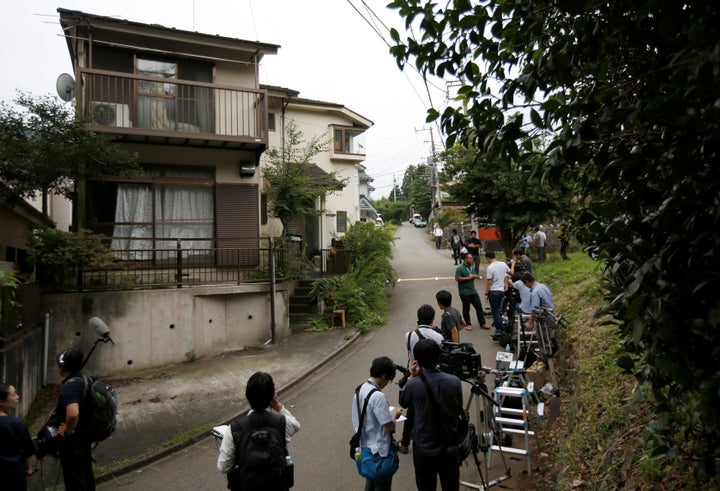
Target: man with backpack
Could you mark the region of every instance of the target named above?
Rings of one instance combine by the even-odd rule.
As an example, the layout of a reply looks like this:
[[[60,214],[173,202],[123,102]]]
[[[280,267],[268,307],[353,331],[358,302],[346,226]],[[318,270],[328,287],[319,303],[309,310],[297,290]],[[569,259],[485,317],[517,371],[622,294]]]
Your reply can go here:
[[[300,422],[279,402],[272,377],[267,373],[259,371],[253,374],[248,381],[245,393],[251,408],[247,414],[232,421],[224,435],[217,464],[218,469],[228,476],[228,489],[235,491],[250,491],[254,490],[273,491],[286,491],[292,487],[292,468],[288,461],[287,443],[300,428]]]
[[[81,372],[83,365],[83,352],[76,348],[70,348],[58,354],[56,359],[59,373],[63,379],[58,402],[49,420],[58,425],[57,434],[60,438],[58,444],[59,455],[66,491],[90,491],[95,490],[95,480],[92,464],[91,441],[84,432],[88,419],[86,400],[86,381]]]

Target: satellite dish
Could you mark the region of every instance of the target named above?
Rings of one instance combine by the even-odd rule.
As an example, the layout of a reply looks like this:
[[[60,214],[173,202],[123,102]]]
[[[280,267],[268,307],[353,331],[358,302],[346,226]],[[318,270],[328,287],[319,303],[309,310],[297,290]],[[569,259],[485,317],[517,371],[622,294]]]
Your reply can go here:
[[[75,85],[75,81],[72,76],[66,73],[63,73],[58,76],[56,83],[56,89],[59,96],[62,100],[68,102],[74,99],[74,95]]]

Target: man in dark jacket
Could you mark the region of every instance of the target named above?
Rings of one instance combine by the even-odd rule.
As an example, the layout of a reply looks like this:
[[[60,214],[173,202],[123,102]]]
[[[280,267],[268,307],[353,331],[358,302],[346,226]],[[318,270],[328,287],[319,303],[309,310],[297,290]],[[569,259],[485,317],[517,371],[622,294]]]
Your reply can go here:
[[[411,366],[411,375],[405,387],[400,393],[399,401],[402,407],[414,410],[414,424],[412,433],[413,445],[413,459],[416,484],[418,491],[435,491],[438,477],[443,491],[457,491],[459,487],[459,466],[455,458],[445,452],[446,445],[445,438],[448,434],[455,434],[459,429],[459,415],[463,411],[461,382],[458,377],[438,370],[441,348],[432,340],[424,339],[417,342],[413,348],[415,360]],[[425,381],[432,392],[432,397],[428,393]],[[437,401],[437,405],[433,405],[432,398]]]
[[[70,348],[58,354],[56,361],[59,373],[63,379],[59,399],[50,421],[58,424],[58,434],[61,438],[59,442],[59,456],[66,490],[73,491],[90,491],[95,490],[95,480],[92,463],[91,446],[92,442],[83,437],[84,417],[82,410],[85,393],[85,381],[81,372],[83,365],[83,352],[76,348]]]

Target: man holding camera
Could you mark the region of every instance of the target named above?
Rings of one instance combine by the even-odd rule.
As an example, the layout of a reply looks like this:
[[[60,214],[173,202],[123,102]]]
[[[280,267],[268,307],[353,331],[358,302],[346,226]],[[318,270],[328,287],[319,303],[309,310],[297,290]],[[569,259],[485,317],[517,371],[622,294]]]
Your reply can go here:
[[[441,353],[441,347],[431,340],[425,339],[417,342],[413,348],[415,361],[411,364],[411,374],[405,387],[400,393],[399,399],[400,405],[414,412],[413,441],[413,458],[416,486],[419,491],[435,491],[438,477],[443,491],[457,491],[459,487],[459,465],[455,457],[445,452],[447,435],[453,435],[459,431],[458,417],[463,410],[461,381],[457,376],[442,372],[438,369]],[[432,399],[438,402],[437,407],[433,405]]]
[[[50,418],[50,423],[58,424],[57,428],[59,456],[66,490],[71,491],[91,491],[95,489],[95,479],[92,465],[91,442],[84,438],[83,433],[84,424],[82,403],[85,395],[85,383],[81,371],[83,364],[83,352],[76,348],[70,348],[58,354],[56,359],[59,373],[63,379],[58,402]]]

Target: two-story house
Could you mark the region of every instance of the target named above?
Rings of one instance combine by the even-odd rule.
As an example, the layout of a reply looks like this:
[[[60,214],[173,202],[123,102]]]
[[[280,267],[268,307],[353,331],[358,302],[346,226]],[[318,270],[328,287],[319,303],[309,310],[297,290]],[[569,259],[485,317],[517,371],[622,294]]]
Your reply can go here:
[[[263,152],[271,146],[282,147],[284,123],[293,119],[306,136],[325,135],[330,143],[328,151],[318,156],[314,171],[320,175],[335,171],[347,184],[317,204],[325,212],[318,217],[301,217],[293,226],[308,248],[327,248],[334,233],[342,233],[348,224],[359,219],[358,168],[354,165],[363,161],[362,134],[373,122],[341,105],[298,98],[297,91],[259,85],[258,66],[264,56],[276,54],[280,46],[145,24],[58,8],[74,71],[76,111],[90,130],[107,134],[137,155],[143,172],[132,177],[106,176],[96,181],[78,183],[78,196],[73,216],[74,226],[105,234],[121,260],[129,264],[155,262],[157,250],[182,247],[201,255],[214,248],[260,248],[267,244],[264,238],[279,235],[278,221],[268,217],[262,173]],[[269,339],[268,326],[280,337],[288,335],[288,285],[238,284],[216,287],[179,288],[175,290],[123,291],[55,298],[64,308],[56,310],[56,323],[68,328],[53,341],[58,348],[76,341],[77,327],[91,315],[105,316],[109,324],[122,326],[127,341],[103,360],[105,370],[137,368],[179,361],[190,352],[199,357],[232,346],[260,343]],[[256,254],[234,255],[217,253],[213,260],[216,266],[255,264],[263,260]]]
[[[349,225],[361,219],[359,188],[361,184],[361,176],[357,164],[365,160],[364,132],[373,124],[370,120],[340,104],[300,98],[298,92],[278,87],[266,86],[269,92],[270,146],[280,148],[283,144],[283,129],[290,120],[294,121],[306,140],[318,135],[327,145],[327,151],[318,154],[314,159],[315,164],[311,170],[318,176],[334,172],[338,179],[346,184],[325,197],[316,207],[324,212],[317,216],[300,217],[292,223],[290,233],[302,236],[307,251],[329,248],[333,237],[341,237]],[[279,235],[279,223],[271,220],[263,232],[269,235]]]

